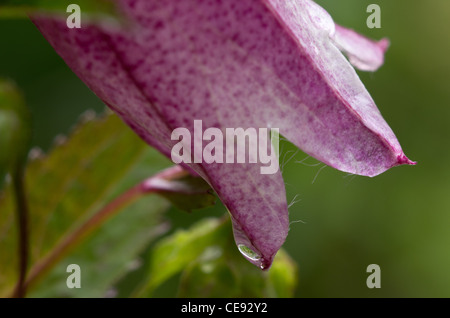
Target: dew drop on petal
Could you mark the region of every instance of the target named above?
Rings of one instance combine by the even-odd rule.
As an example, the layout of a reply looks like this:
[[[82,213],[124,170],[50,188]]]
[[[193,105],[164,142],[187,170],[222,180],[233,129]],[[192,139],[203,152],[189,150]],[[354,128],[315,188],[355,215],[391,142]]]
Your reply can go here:
[[[239,250],[244,256],[253,261],[257,261],[260,260],[261,257],[255,252],[250,248],[245,245],[241,244],[239,244],[238,247]]]

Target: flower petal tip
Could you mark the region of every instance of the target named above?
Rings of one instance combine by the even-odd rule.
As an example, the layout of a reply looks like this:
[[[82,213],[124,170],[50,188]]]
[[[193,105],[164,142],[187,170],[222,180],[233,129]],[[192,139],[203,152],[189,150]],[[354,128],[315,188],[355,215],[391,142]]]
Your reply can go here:
[[[384,54],[390,46],[390,40],[387,38],[383,38],[377,42],[377,46],[383,51]]]
[[[334,35],[333,33],[332,39],[339,49],[348,57],[349,61],[353,66],[362,71],[374,72],[380,68],[384,63],[384,55],[391,44],[388,38],[383,38],[379,41],[375,41],[364,36],[358,33],[352,29],[346,28],[336,24]]]
[[[272,260],[268,261],[264,260],[259,264],[259,268],[264,271],[268,270],[271,266],[272,264]]]
[[[402,154],[397,157],[397,161],[398,165],[415,165],[418,163],[414,161],[413,161],[408,158],[407,158],[405,154]]]

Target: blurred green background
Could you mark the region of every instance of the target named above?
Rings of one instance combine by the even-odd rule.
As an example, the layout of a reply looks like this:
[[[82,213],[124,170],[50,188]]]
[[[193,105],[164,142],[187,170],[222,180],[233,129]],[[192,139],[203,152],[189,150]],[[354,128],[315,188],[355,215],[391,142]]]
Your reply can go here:
[[[406,154],[419,165],[413,167],[397,167],[375,178],[351,176],[322,165],[310,166],[316,162],[312,159],[306,159],[305,164],[295,163],[307,157],[300,152],[284,167],[288,200],[299,199],[290,209],[291,228],[285,247],[298,264],[300,270],[299,297],[450,297],[450,169],[448,165],[450,158],[450,76],[450,0],[413,1],[403,0],[323,0],[317,2],[326,8],[337,23],[354,29],[372,38],[388,37],[391,42],[384,66],[374,74],[360,73],[362,79],[386,119],[396,134]],[[33,115],[33,145],[48,149],[57,135],[67,133],[85,109],[103,110],[104,106],[65,65],[31,23],[26,20],[0,20],[0,76],[14,80],[22,90]],[[368,29],[366,8],[372,2],[381,6],[382,29]],[[381,289],[368,289],[366,285],[366,269],[369,264],[378,264],[381,268]],[[169,216],[177,226],[187,227],[199,217],[172,212]],[[294,147],[284,143],[281,150],[289,157]]]

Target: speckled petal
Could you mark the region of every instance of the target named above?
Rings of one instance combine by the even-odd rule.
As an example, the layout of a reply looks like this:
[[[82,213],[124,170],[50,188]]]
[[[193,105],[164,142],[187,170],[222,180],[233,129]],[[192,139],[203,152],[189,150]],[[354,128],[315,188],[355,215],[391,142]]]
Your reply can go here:
[[[335,24],[325,11],[310,0],[164,0],[120,0],[119,4],[130,22],[126,27],[118,28],[86,24],[82,29],[67,29],[64,20],[42,16],[33,18],[36,25],[70,67],[105,103],[115,111],[147,142],[169,156],[174,142],[170,137],[174,128],[187,127],[192,133],[194,120],[202,119],[204,128],[217,127],[223,131],[227,128],[280,128],[280,133],[309,154],[338,169],[353,173],[372,176],[380,173],[393,166],[408,162],[391,130],[384,120],[350,64],[335,45]],[[280,173],[261,175],[260,164],[202,164],[189,164],[189,167],[210,183],[231,213],[236,241],[241,251],[253,264],[268,269],[274,256],[285,240],[288,230],[288,215],[284,184]]]
[[[353,30],[337,25],[336,26],[335,32],[332,38],[338,48],[347,55],[351,64],[362,71],[375,71],[384,64],[384,55],[390,44],[388,39],[384,38],[377,42],[367,38],[359,34]]]

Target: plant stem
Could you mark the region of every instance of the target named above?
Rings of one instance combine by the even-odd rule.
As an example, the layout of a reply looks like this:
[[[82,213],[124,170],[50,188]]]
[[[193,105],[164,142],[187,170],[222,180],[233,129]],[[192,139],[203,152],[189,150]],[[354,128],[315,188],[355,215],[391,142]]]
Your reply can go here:
[[[19,278],[12,297],[23,298],[26,294],[26,285],[25,281],[27,272],[29,253],[28,208],[24,178],[24,167],[19,164],[12,176],[12,179],[15,197],[17,222],[18,226],[18,240]]]

